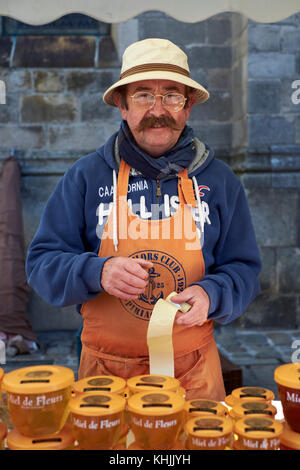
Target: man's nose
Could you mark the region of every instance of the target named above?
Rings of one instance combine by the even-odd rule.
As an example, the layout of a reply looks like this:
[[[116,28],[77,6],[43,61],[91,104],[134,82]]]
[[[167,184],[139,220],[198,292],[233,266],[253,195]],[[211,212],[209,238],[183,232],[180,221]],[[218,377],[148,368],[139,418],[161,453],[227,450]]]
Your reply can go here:
[[[156,100],[154,105],[150,110],[151,114],[158,116],[159,116],[165,113],[166,111],[166,110],[162,104],[162,96],[158,95],[157,97],[156,95]]]

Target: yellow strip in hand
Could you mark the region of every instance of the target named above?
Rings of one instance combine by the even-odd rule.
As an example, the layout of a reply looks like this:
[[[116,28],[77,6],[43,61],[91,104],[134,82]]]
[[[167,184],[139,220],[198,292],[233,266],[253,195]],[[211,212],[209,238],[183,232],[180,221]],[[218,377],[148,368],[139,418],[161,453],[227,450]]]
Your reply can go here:
[[[155,374],[166,375],[174,378],[174,357],[172,333],[175,316],[178,310],[178,306],[162,299],[159,299],[154,306],[148,328],[147,337],[147,341],[149,352],[149,356],[150,374]]]

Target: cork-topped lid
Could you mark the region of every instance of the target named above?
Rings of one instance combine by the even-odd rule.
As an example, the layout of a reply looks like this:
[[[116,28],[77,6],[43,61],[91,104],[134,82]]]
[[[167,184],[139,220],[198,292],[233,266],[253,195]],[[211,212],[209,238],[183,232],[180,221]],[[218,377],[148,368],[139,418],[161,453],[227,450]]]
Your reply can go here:
[[[33,366],[17,369],[6,374],[3,379],[2,384],[4,390],[11,393],[30,394],[41,393],[45,393],[63,389],[69,386],[71,386],[74,381],[74,374],[72,370],[64,366],[48,365],[40,365],[38,366]]]
[[[198,398],[200,399],[192,399],[185,402],[185,411],[190,414],[193,415],[199,414],[203,415],[203,414],[207,415],[216,416],[225,416],[228,412],[226,407],[221,403],[213,400]]]
[[[113,393],[123,393],[126,386],[126,382],[123,378],[114,376],[106,375],[101,375],[97,376],[87,377],[77,381],[73,385],[74,394],[98,391],[108,392]]]
[[[270,390],[266,388],[262,387],[250,387],[244,386],[246,387],[242,387],[234,389],[231,394],[232,399],[234,404],[238,401],[244,400],[251,401],[249,400],[260,401],[270,401],[274,400],[275,396],[273,392]]]
[[[296,389],[300,389],[300,363],[289,363],[284,365],[277,367],[274,372],[274,379],[276,383],[290,388]]]
[[[290,427],[285,421],[283,424],[283,431],[280,437],[280,442],[287,447],[288,447],[295,450],[300,450],[300,433],[293,431]]]
[[[18,432],[16,429],[10,431],[7,436],[7,445],[10,450],[61,450],[65,449],[70,448],[74,445],[74,438],[72,432],[72,427],[67,423],[59,433],[46,436],[31,437],[27,437]]]
[[[262,416],[256,417],[251,416],[246,418],[241,419],[235,422],[234,427],[234,431],[238,434],[250,438],[258,439],[278,437],[282,432],[283,427],[280,422],[271,418],[261,417]]]
[[[155,416],[159,415],[159,416],[172,414],[184,410],[185,401],[183,397],[177,393],[168,391],[164,392],[160,391],[156,391],[152,392],[143,392],[132,395],[128,400],[128,410],[139,414]]]
[[[180,387],[180,382],[175,378],[163,375],[147,374],[149,375],[141,375],[129,378],[126,382],[130,392],[137,393],[144,391],[177,391]]]
[[[267,417],[273,417],[277,414],[277,409],[271,403],[263,401],[254,401],[244,401],[240,402],[233,406],[229,413],[232,418],[237,419],[241,419],[248,416],[263,415]]]
[[[88,392],[83,394],[76,396],[69,401],[69,410],[73,413],[86,416],[98,416],[109,415],[120,412],[124,410],[126,405],[126,399],[120,395],[106,392]]]
[[[187,434],[199,437],[212,437],[210,438],[226,435],[232,432],[233,424],[230,418],[226,417],[218,416],[215,417],[205,416],[194,417],[186,422],[185,429]]]

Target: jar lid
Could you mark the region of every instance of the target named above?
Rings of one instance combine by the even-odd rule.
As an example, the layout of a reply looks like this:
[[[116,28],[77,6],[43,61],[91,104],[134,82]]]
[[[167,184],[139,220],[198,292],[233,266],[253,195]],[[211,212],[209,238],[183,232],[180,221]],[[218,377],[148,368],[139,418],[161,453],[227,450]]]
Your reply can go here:
[[[106,375],[102,375],[96,376],[87,377],[77,381],[73,385],[73,389],[75,393],[84,393],[93,391],[100,391],[114,393],[120,393],[124,392],[126,386],[126,382],[123,378],[114,376]]]
[[[276,383],[291,388],[300,389],[300,363],[290,363],[282,365],[276,368],[274,372],[274,379]]]
[[[125,409],[126,403],[125,398],[120,395],[106,392],[88,392],[76,396],[70,400],[68,405],[71,412],[82,415],[87,416],[98,416],[109,415],[120,412]]]
[[[280,437],[280,440],[282,444],[288,447],[296,450],[300,450],[300,433],[293,431],[290,427],[285,421],[283,424],[283,431]]]
[[[11,430],[7,435],[7,447],[11,450],[57,450],[69,448],[74,445],[74,439],[71,425],[66,424],[61,431],[55,434],[48,435],[35,437],[28,437],[23,435],[15,429]]]
[[[7,433],[7,426],[4,422],[0,422],[0,441],[1,441],[6,437]]]
[[[37,366],[33,366],[21,368],[7,373],[4,377],[2,383],[4,390],[11,393],[30,394],[41,393],[45,393],[62,389],[71,385],[74,381],[74,374],[72,370],[64,366],[48,365],[41,365]]]
[[[259,401],[270,401],[274,400],[275,396],[273,392],[270,390],[263,387],[250,387],[244,386],[246,387],[240,387],[233,390],[231,394],[234,402],[235,403],[238,401],[245,400],[252,401],[250,400]]]
[[[153,392],[145,392],[137,393],[128,398],[128,407],[129,411],[135,412],[139,414],[155,416],[160,415],[167,415],[175,413],[184,410],[185,401],[183,397],[177,393],[173,392],[165,391],[167,392],[159,391]]]
[[[186,422],[185,429],[187,434],[192,435],[199,437],[217,437],[221,436],[226,435],[232,432],[233,428],[233,424],[231,419],[227,417],[217,416],[215,417],[205,416],[194,417]]]
[[[237,434],[251,438],[271,438],[276,437],[282,433],[282,424],[278,421],[274,419],[258,416],[260,417],[252,417],[243,418],[235,422],[234,426],[234,430]]]
[[[132,377],[127,380],[127,385],[130,391],[131,392],[138,393],[144,391],[177,391],[180,387],[180,383],[178,379],[163,375],[159,375],[149,374],[147,375],[141,375]]]
[[[267,417],[273,417],[277,414],[277,409],[273,405],[268,402],[262,401],[243,401],[238,403],[233,406],[229,413],[232,418],[237,419],[241,419],[244,417],[256,415],[263,415]]]
[[[213,400],[205,399],[192,399],[185,402],[185,411],[189,413],[206,414],[213,416],[227,415],[227,408],[221,403]]]

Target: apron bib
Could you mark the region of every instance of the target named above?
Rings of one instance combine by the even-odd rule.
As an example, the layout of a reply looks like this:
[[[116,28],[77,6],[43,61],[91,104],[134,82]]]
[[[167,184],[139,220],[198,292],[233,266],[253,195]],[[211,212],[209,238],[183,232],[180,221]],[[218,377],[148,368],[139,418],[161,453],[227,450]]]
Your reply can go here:
[[[127,195],[130,167],[125,161],[121,159],[117,183],[116,211],[118,224],[118,247],[117,256],[139,258],[153,262],[153,267],[149,271],[149,282],[146,292],[133,300],[121,300],[104,292],[82,305],[83,327],[81,338],[82,342],[82,353],[79,371],[80,378],[90,375],[99,375],[99,366],[104,372],[125,377],[142,374],[149,368],[147,340],[148,323],[154,306],[158,299],[165,298],[173,291],[180,292],[191,284],[200,280],[204,275],[205,267],[199,238],[191,209],[196,206],[192,183],[188,177],[186,168],[178,176],[178,187],[179,203],[177,211],[169,218],[150,220],[141,219],[133,213],[127,202]],[[196,364],[203,363],[203,354],[209,350],[215,350],[211,355],[213,361],[219,360],[216,348],[212,347],[214,342],[212,321],[208,320],[204,325],[187,328],[174,323],[173,332],[173,341],[176,373],[176,357],[178,363],[192,360],[190,369],[194,369]],[[101,257],[116,256],[113,240],[113,229],[114,218],[112,210],[106,223],[98,255]],[[222,395],[224,390],[221,378]],[[176,375],[182,375],[178,369]],[[109,363],[110,368],[104,367]],[[91,363],[96,364],[93,369]],[[192,245],[193,249],[187,249]]]

